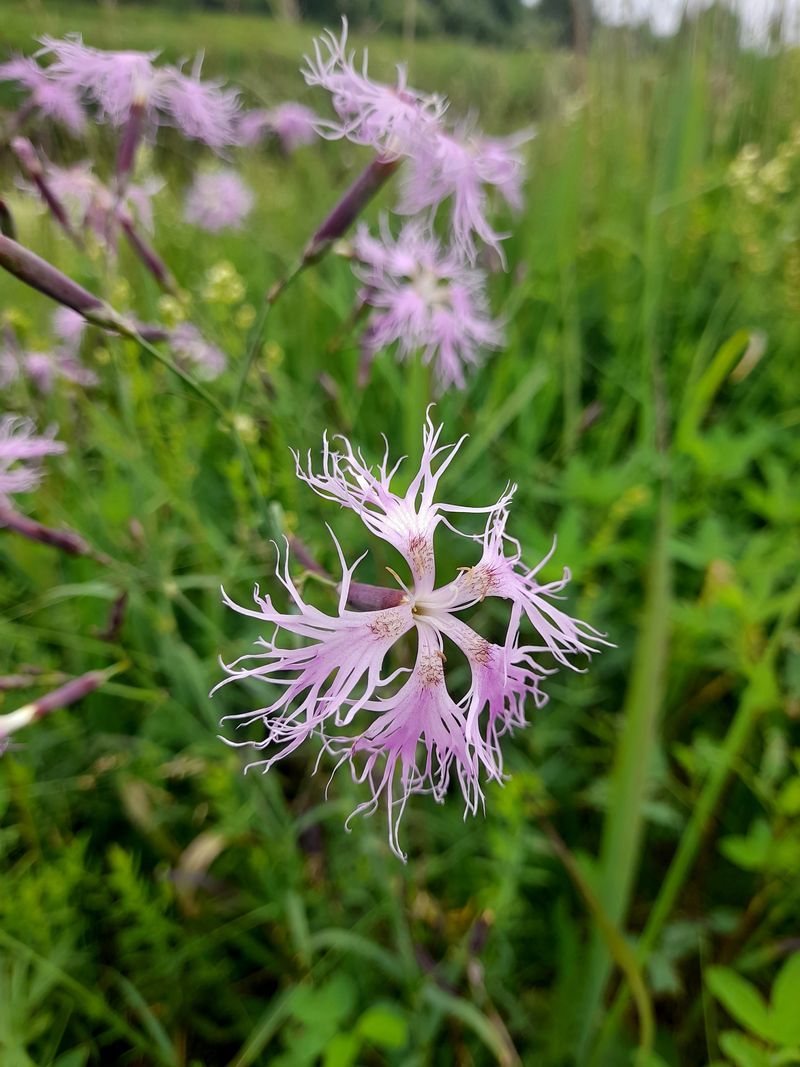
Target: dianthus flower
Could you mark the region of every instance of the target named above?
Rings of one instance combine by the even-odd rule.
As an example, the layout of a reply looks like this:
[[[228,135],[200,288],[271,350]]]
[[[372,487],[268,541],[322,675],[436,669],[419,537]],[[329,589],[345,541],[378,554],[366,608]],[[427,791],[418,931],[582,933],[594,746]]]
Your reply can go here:
[[[267,770],[315,734],[336,760],[335,769],[348,762],[354,780],[367,785],[369,796],[353,813],[372,813],[383,798],[387,806],[390,848],[403,860],[397,832],[406,803],[413,794],[428,793],[443,802],[453,774],[458,780],[468,813],[483,806],[482,777],[502,781],[503,765],[500,742],[503,735],[524,724],[527,701],[538,707],[547,700],[540,683],[554,668],[541,665],[533,656],[546,651],[559,663],[569,663],[570,655],[589,656],[605,641],[594,629],[568,616],[552,603],[570,576],[542,585],[535,579],[540,567],[528,568],[521,561],[519,545],[504,533],[514,486],[489,507],[465,507],[435,501],[438,484],[462,444],[440,444],[441,429],[426,420],[420,468],[404,493],[393,488],[400,462],[390,466],[388,450],[380,464],[371,468],[344,438],[339,452],[324,441],[321,472],[295,455],[298,476],[319,495],[357,513],[370,532],[392,545],[405,559],[412,581],[398,590],[370,588],[372,610],[357,611],[346,606],[358,584],[351,580],[360,560],[348,567],[337,539],[333,537],[342,568],[338,611],[331,615],[306,602],[289,573],[288,552],[278,561],[277,575],[291,602],[284,613],[256,585],[254,610],[237,605],[222,591],[228,606],[269,626],[273,633],[258,640],[258,650],[226,666],[228,676],[220,685],[239,679],[264,682],[272,688],[265,707],[224,717],[246,727],[263,722],[264,739],[228,743],[264,751],[265,757],[249,765]],[[480,560],[437,589],[434,535],[440,524],[451,526],[451,516],[478,513],[487,515],[485,534],[469,540],[482,545]],[[510,603],[510,623],[502,645],[486,639],[458,615],[490,596]],[[472,676],[466,692],[457,700],[451,694],[444,674],[446,640],[465,656]],[[390,650],[407,634],[417,639],[413,666],[386,667]],[[538,636],[533,644],[521,644],[520,626],[524,617]]]
[[[38,486],[42,478],[41,459],[48,455],[64,453],[66,446],[61,442],[54,440],[55,432],[51,427],[42,435],[37,435],[34,423],[30,419],[11,414],[0,417],[0,505],[7,505],[11,494],[31,491]]]
[[[85,117],[78,89],[62,83],[30,57],[17,56],[0,65],[0,81],[12,81],[28,90],[29,96],[23,108],[24,115],[36,109],[42,114],[66,126],[78,135],[85,129]]]
[[[442,389],[465,386],[465,370],[478,364],[482,350],[498,347],[502,342],[502,331],[499,324],[490,318],[482,274],[466,265],[450,250],[444,251],[435,237],[420,224],[412,222],[406,225],[395,241],[384,222],[381,241],[372,237],[364,225],[359,228],[354,241],[357,274],[363,283],[362,298],[374,310],[362,342],[366,359],[370,361],[378,350],[397,342],[399,357],[406,358],[421,350],[423,362],[433,364],[438,383]]]
[[[79,35],[70,35],[63,39],[42,37],[43,53],[53,57],[47,73],[71,89],[84,91],[98,105],[102,117],[114,126],[123,126],[140,117],[146,126],[164,123],[177,127],[186,137],[201,141],[215,150],[236,143],[235,131],[236,117],[240,106],[238,92],[223,87],[220,81],[200,81],[198,64],[190,76],[174,65],[155,66],[159,52],[106,51],[84,45]]]
[[[254,201],[253,193],[237,173],[229,168],[202,173],[197,175],[187,195],[183,214],[187,221],[209,232],[217,232],[228,228],[235,229],[240,228],[252,209]]]
[[[241,114],[238,123],[239,144],[252,145],[261,141],[265,136],[270,135],[277,137],[284,152],[289,155],[299,147],[312,143],[317,136],[319,118],[309,107],[288,100],[272,109],[254,109]]]
[[[355,143],[370,146],[383,158],[395,158],[413,153],[419,144],[435,132],[447,106],[445,98],[415,90],[407,84],[405,67],[398,65],[396,85],[389,85],[373,80],[368,74],[366,52],[360,70],[355,67],[355,52],[347,52],[347,20],[342,18],[343,29],[340,40],[330,30],[314,42],[314,57],[305,57],[306,65],[301,72],[309,86],[320,86],[330,93],[338,121],[319,120],[317,126],[321,135],[333,139],[346,138]]]
[[[180,366],[193,370],[202,380],[211,380],[217,377],[224,371],[226,364],[226,357],[220,349],[207,341],[193,324],[187,322],[181,324],[169,333],[169,342]]]
[[[523,131],[506,138],[489,138],[464,130],[454,134],[438,131],[436,136],[422,142],[412,157],[403,181],[399,212],[412,215],[427,211],[433,216],[444,201],[450,200],[450,228],[454,245],[465,258],[473,262],[477,254],[476,238],[493,248],[502,256],[501,242],[505,236],[496,232],[488,220],[489,190],[495,189],[511,208],[518,211],[522,205],[521,185],[524,174],[524,161],[521,148],[533,135],[532,131]]]

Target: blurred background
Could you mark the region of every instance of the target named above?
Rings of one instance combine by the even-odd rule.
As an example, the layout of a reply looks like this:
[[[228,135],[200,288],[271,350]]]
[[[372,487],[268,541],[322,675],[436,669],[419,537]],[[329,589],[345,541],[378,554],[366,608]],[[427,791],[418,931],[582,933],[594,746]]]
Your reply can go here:
[[[362,794],[340,773],[324,799],[330,767],[302,750],[267,774],[242,776],[242,756],[217,740],[219,716],[256,706],[260,693],[231,687],[209,701],[221,667],[258,637],[258,626],[222,607],[219,586],[245,604],[255,581],[270,589],[275,558],[229,437],[213,415],[132,344],[92,331],[84,345],[101,387],[3,398],[4,409],[28,411],[70,445],[29,504],[39,521],[76,528],[114,562],[106,568],[0,532],[0,676],[29,674],[29,689],[0,691],[0,713],[82,671],[122,662],[126,669],[86,701],[20,733],[0,761],[0,1062],[4,1067],[95,1064],[296,1067],[500,1065],[763,1065],[800,1062],[800,723],[799,525],[800,151],[798,4],[761,1],[411,0],[300,0],[84,4],[3,0],[0,54],[34,51],[36,36],[77,31],[94,47],[158,49],[171,61],[205,51],[204,72],[240,85],[250,107],[296,99],[324,113],[328,103],[306,87],[297,69],[315,34],[346,13],[377,77],[406,61],[411,85],[443,94],[492,135],[535,125],[522,215],[501,218],[510,270],[490,276],[491,306],[507,320],[507,342],[460,393],[444,395],[436,408],[450,438],[471,434],[444,484],[444,497],[478,505],[518,481],[511,530],[533,563],[559,538],[548,576],[569,565],[568,608],[614,640],[584,675],[564,671],[549,681],[550,702],[504,745],[509,782],[487,786],[486,815],[463,821],[460,799],[415,798],[404,817],[405,867],[388,850],[383,815],[342,825]],[[376,581],[392,558],[350,517],[297,482],[289,448],[317,449],[324,428],[350,434],[374,457],[386,431],[396,452],[418,453],[422,404],[413,376],[382,354],[365,389],[357,387],[356,285],[346,258],[331,256],[300,279],[273,311],[240,421],[272,519],[336,567],[325,523],[332,522],[349,558],[372,549],[358,577]],[[144,162],[167,182],[157,199],[154,243],[179,280],[205,333],[238,365],[259,303],[369,156],[355,145],[318,141],[289,158],[267,145],[235,157],[258,202],[245,231],[211,236],[187,226],[179,204],[202,153],[166,131]],[[112,270],[101,257],[78,256],[19,183],[10,153],[2,148],[0,179],[22,241],[118,306],[149,320],[182,315],[124,249]],[[0,278],[0,315],[31,348],[49,344],[51,304],[5,275]],[[82,144],[44,125],[36,140],[59,163],[90,157],[113,169],[114,140],[98,126]],[[504,620],[488,602],[478,610],[482,632],[500,639]],[[109,610],[126,593],[125,618],[107,639]],[[443,544],[442,573],[462,564],[457,545]],[[0,106],[9,118],[17,97],[0,85]],[[392,198],[388,191],[366,213],[373,221]]]

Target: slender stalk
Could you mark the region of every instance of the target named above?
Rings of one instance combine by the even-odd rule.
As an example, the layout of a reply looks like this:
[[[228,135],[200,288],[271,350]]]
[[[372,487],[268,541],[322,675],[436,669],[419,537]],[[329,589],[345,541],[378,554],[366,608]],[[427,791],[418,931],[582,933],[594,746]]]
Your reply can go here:
[[[0,505],[0,528],[7,528],[31,540],[54,547],[70,555],[91,557],[105,564],[111,562],[105,555],[96,552],[76,531],[54,529],[43,525],[14,509]]]
[[[269,290],[260,309],[232,399],[232,409],[234,413],[238,410],[251,369],[263,336],[270,311],[280,297],[305,268],[320,261],[327,253],[335,241],[344,235],[369,201],[373,198],[399,166],[399,159],[385,159],[375,157],[342,196],[306,245],[301,258],[293,268]]]
[[[232,397],[231,408],[232,413],[236,413],[240,405],[251,369],[262,341],[264,332],[269,315],[273,307],[282,294],[288,289],[304,268],[303,262],[298,262],[289,273],[272,287],[263,301],[251,335],[247,350]]]
[[[91,671],[67,682],[63,685],[36,700],[0,717],[0,744],[17,731],[41,719],[55,711],[79,701],[98,688],[115,675],[126,669],[129,664],[121,662],[105,670]]]

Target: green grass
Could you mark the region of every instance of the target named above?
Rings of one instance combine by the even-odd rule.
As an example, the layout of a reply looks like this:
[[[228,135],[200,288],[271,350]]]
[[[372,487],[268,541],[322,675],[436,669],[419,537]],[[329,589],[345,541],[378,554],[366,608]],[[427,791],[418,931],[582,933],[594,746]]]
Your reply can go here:
[[[779,1017],[792,974],[774,983],[772,1021],[737,984],[737,971],[766,996],[797,938],[800,787],[800,631],[798,624],[800,238],[797,56],[741,56],[711,24],[650,54],[625,35],[599,35],[585,64],[559,53],[506,53],[440,41],[406,46],[379,35],[367,41],[378,72],[407,57],[415,85],[444,92],[494,132],[536,122],[524,214],[507,219],[509,272],[491,276],[492,306],[507,319],[507,342],[460,394],[441,397],[436,410],[450,437],[471,434],[442,491],[468,505],[495,498],[509,479],[520,484],[510,527],[533,562],[559,537],[550,577],[570,566],[569,608],[615,641],[584,675],[563,671],[549,682],[550,703],[504,746],[510,781],[487,787],[487,815],[464,822],[456,795],[443,807],[417,797],[404,816],[405,868],[388,852],[383,816],[342,824],[363,794],[339,772],[325,800],[329,763],[313,777],[314,751],[300,753],[265,776],[241,774],[242,759],[217,739],[219,717],[261,699],[244,687],[207,698],[221,668],[258,636],[255,627],[220,604],[219,585],[245,603],[255,581],[273,590],[273,531],[296,532],[333,568],[330,521],[350,558],[371,547],[359,577],[376,580],[396,561],[351,517],[298,483],[288,448],[317,449],[324,429],[351,434],[374,457],[386,432],[395,450],[415,450],[426,382],[382,353],[366,390],[355,387],[360,348],[351,318],[357,288],[347,260],[333,255],[302,275],[274,308],[239,407],[239,424],[263,499],[258,501],[226,422],[134,343],[91,333],[84,352],[103,380],[96,392],[8,393],[7,407],[58,424],[69,449],[27,504],[38,521],[75,528],[114,562],[72,559],[5,533],[0,539],[0,676],[29,664],[67,674],[128,662],[103,691],[29,729],[0,761],[0,1062],[12,1066],[98,1063],[226,1065],[624,1064],[776,1063],[794,1039]],[[259,198],[253,222],[242,234],[204,237],[181,222],[180,193],[204,154],[166,135],[150,160],[168,184],[157,200],[156,245],[191,298],[191,316],[228,354],[232,369],[208,387],[227,410],[248,345],[248,320],[366,158],[356,147],[321,142],[286,160],[262,151],[240,161]],[[23,49],[35,33],[79,30],[96,46],[161,47],[173,58],[205,48],[207,69],[243,84],[254,100],[301,99],[321,108],[296,71],[314,30],[252,18],[10,3],[2,10],[4,40]],[[166,309],[153,283],[123,251],[117,266],[75,252],[13,182],[10,162],[1,165],[21,240],[124,310],[154,321]],[[0,307],[31,347],[51,344],[47,301],[4,275]],[[99,637],[119,592],[129,594],[124,626],[113,645]],[[500,639],[504,620],[487,601],[476,614],[482,632]],[[464,563],[463,546],[441,540],[441,575]],[[80,147],[46,133],[51,158],[78,158]],[[110,168],[114,147],[101,129],[88,146]],[[41,689],[0,694],[2,712]],[[649,1015],[655,1019],[655,1052],[646,1059]]]

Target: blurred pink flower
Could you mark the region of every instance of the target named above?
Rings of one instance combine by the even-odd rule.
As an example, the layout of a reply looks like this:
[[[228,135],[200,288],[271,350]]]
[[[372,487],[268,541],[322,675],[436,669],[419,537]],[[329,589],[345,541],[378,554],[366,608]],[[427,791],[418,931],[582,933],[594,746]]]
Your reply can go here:
[[[454,134],[439,132],[437,136],[420,144],[419,149],[412,157],[403,181],[399,212],[412,215],[427,211],[433,216],[444,201],[450,200],[450,229],[455,247],[467,260],[474,261],[477,254],[477,238],[503,255],[500,243],[505,235],[497,233],[488,220],[489,193],[493,188],[516,211],[523,205],[521,188],[525,170],[522,146],[534,136],[533,131],[521,131],[509,137],[491,139],[464,130]]]
[[[226,228],[239,229],[252,209],[255,200],[252,191],[234,170],[228,168],[198,174],[187,195],[183,214],[187,221],[210,232],[217,232]]]
[[[403,556],[412,577],[389,607],[358,612],[347,607],[359,559],[348,567],[337,539],[333,539],[342,567],[338,611],[330,615],[305,601],[289,573],[288,549],[276,573],[290,600],[289,610],[282,612],[255,587],[255,609],[238,606],[223,592],[224,601],[232,608],[265,624],[271,633],[258,639],[257,650],[227,665],[228,676],[220,685],[236,680],[261,681],[272,687],[273,697],[260,709],[224,717],[246,728],[261,722],[265,729],[264,739],[228,743],[264,751],[265,757],[250,765],[267,770],[315,734],[336,760],[335,768],[347,761],[355,781],[368,785],[369,797],[353,813],[372,813],[383,798],[388,816],[390,848],[404,860],[398,837],[399,823],[410,795],[427,792],[443,802],[453,773],[458,780],[467,812],[475,814],[484,802],[481,777],[502,781],[503,767],[500,738],[515,727],[525,726],[525,702],[540,706],[547,701],[540,682],[555,669],[538,664],[533,654],[546,650],[565,664],[569,653],[589,657],[604,642],[600,634],[554,607],[551,600],[569,577],[550,585],[538,585],[536,571],[522,565],[518,544],[505,535],[506,517],[514,486],[489,507],[467,507],[435,501],[438,484],[462,444],[440,445],[441,429],[427,419],[420,467],[403,493],[392,487],[401,462],[390,466],[388,447],[380,464],[372,468],[345,438],[337,451],[324,439],[321,472],[296,457],[297,475],[321,496],[357,513],[369,531],[393,546]],[[451,528],[454,515],[487,514],[486,533],[474,539],[484,546],[482,558],[446,585],[436,589],[434,534],[440,523]],[[455,614],[475,605],[488,596],[508,601],[511,620],[503,645],[488,641]],[[451,697],[445,677],[445,639],[465,656],[472,676],[469,689],[459,701]],[[413,632],[417,648],[412,667],[386,668],[386,658],[399,640]],[[523,614],[540,637],[536,644],[520,644],[520,624]]]
[[[500,347],[503,340],[501,325],[490,317],[482,273],[466,265],[450,250],[444,251],[437,240],[419,223],[409,222],[394,240],[384,221],[381,240],[372,237],[364,224],[359,229],[353,243],[357,261],[356,272],[363,283],[362,299],[374,309],[362,342],[366,358],[369,362],[377,351],[397,342],[399,358],[408,358],[420,350],[425,363],[432,363],[440,389],[466,386],[465,371],[479,363],[483,350]]]
[[[258,143],[266,136],[273,135],[279,139],[283,151],[290,154],[299,147],[312,143],[317,136],[318,116],[309,108],[301,104],[289,101],[281,104],[272,109],[254,109],[241,114],[237,125],[240,145],[252,145]]]
[[[63,344],[72,351],[77,351],[87,324],[85,318],[78,312],[68,307],[58,307],[53,313],[51,319],[53,331]]]
[[[201,333],[193,324],[187,322],[180,325],[170,332],[169,342],[179,364],[193,370],[202,380],[211,380],[217,377],[224,371],[227,362],[225,356],[221,350],[204,339]]]
[[[48,36],[40,38],[44,47],[41,53],[53,57],[47,73],[73,90],[84,92],[98,105],[102,117],[113,125],[122,126],[129,122],[136,107],[151,124],[164,123],[177,127],[186,137],[199,140],[215,149],[236,143],[235,124],[240,105],[238,92],[224,87],[220,81],[200,81],[198,62],[189,76],[176,66],[155,66],[159,52],[105,51],[84,45],[80,35],[75,34],[59,40]]]
[[[305,66],[301,72],[309,86],[319,86],[330,93],[338,121],[318,120],[317,127],[320,134],[331,139],[346,138],[356,143],[372,147],[382,158],[394,158],[415,153],[422,142],[435,134],[447,106],[445,98],[420,92],[408,86],[405,67],[398,65],[396,85],[388,85],[374,80],[368,75],[366,52],[359,71],[355,65],[355,51],[347,52],[347,20],[343,18],[341,39],[328,30],[314,42],[314,55],[305,57]]]
[[[149,178],[141,183],[128,185],[122,197],[118,196],[95,175],[89,162],[83,162],[64,168],[50,165],[46,172],[50,188],[66,210],[71,223],[77,230],[88,229],[103,243],[115,249],[120,225],[124,218],[131,217],[145,230],[152,232],[153,226],[152,199],[163,187],[163,182],[156,178]]]
[[[26,112],[34,109],[64,125],[77,134],[83,132],[86,120],[79,93],[74,87],[62,83],[51,75],[48,70],[39,66],[34,58],[18,56],[0,65],[0,81],[12,81],[29,90],[29,97],[24,107]]]
[[[55,428],[50,428],[41,435],[37,435],[35,425],[32,420],[14,414],[6,414],[0,418],[0,504],[8,504],[10,494],[33,491],[39,484],[42,477],[41,461],[44,456],[64,453],[66,447],[63,443],[55,440]]]
[[[52,351],[40,351],[21,348],[15,335],[7,332],[0,350],[0,387],[5,387],[21,379],[25,379],[41,393],[50,394],[57,380],[62,379],[84,387],[97,385],[98,377],[81,363],[77,352],[79,341],[64,342]],[[73,311],[83,322],[83,318]]]

